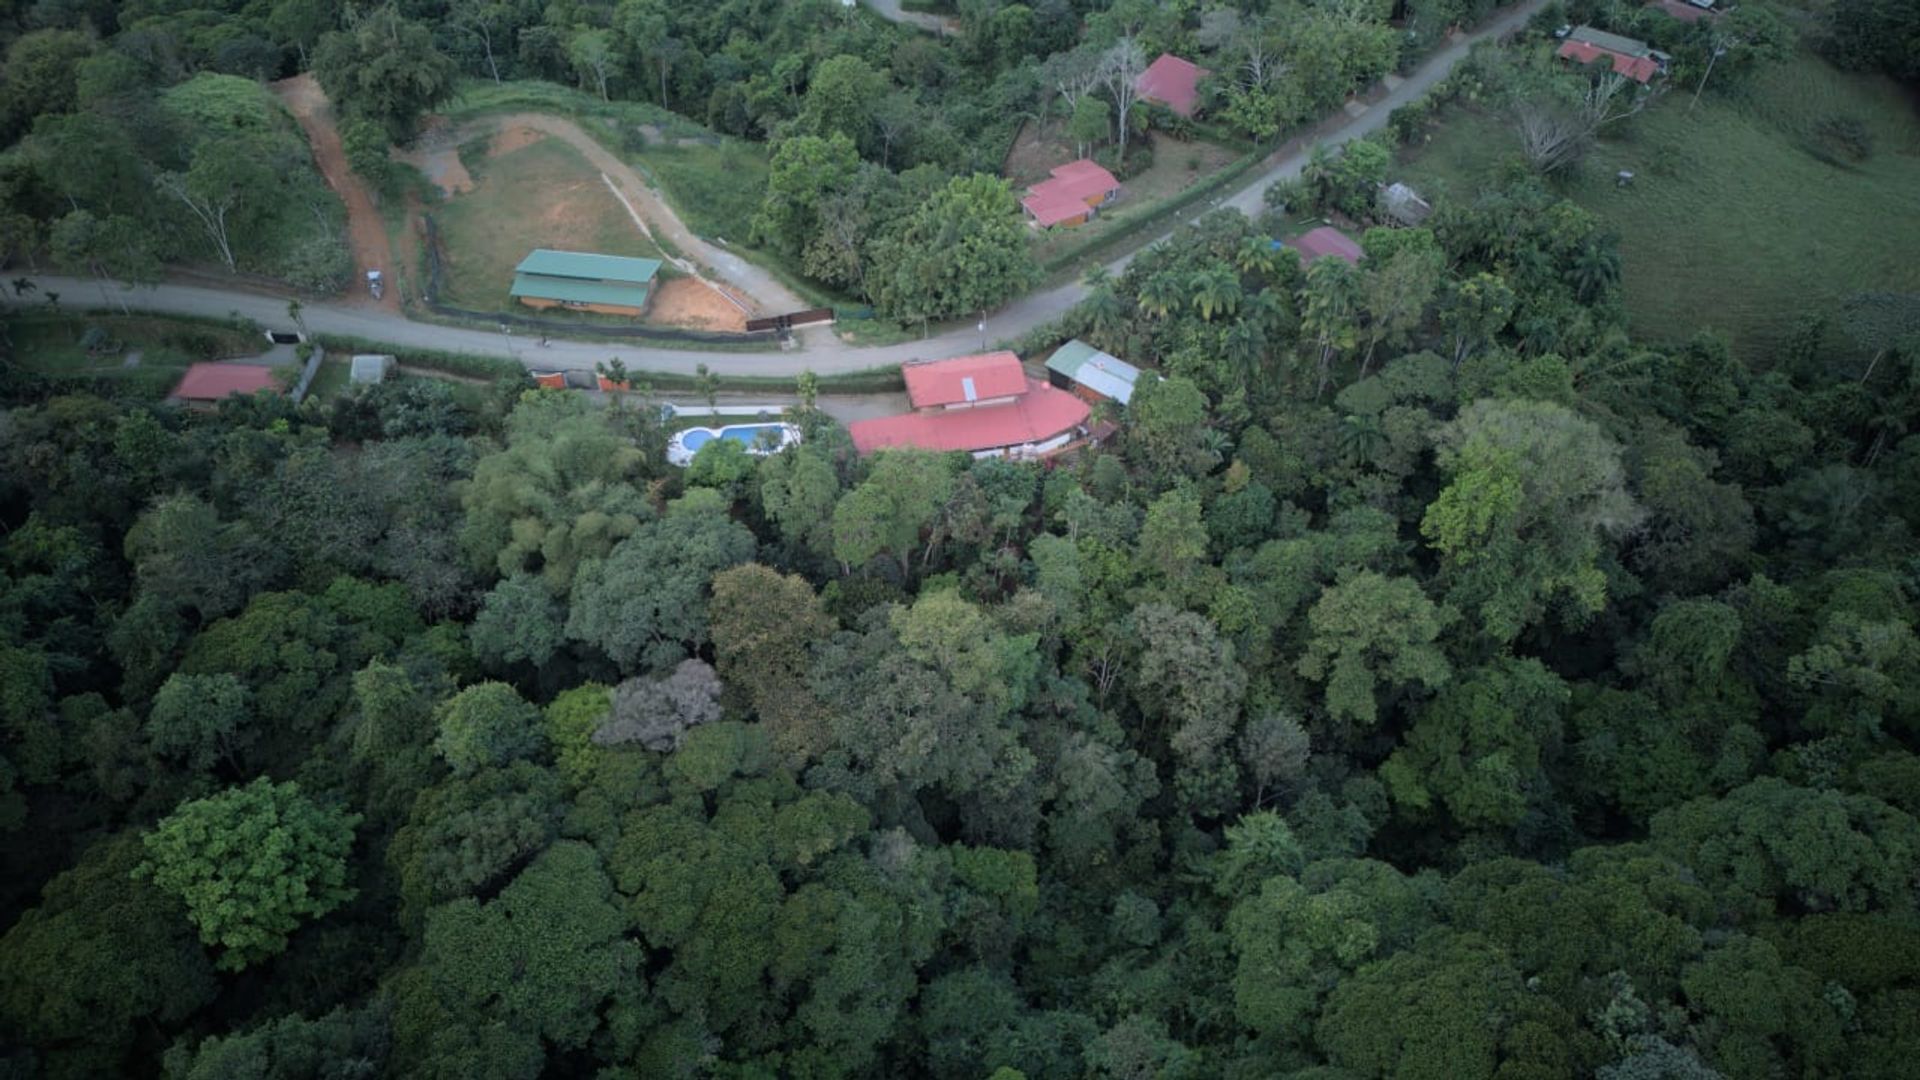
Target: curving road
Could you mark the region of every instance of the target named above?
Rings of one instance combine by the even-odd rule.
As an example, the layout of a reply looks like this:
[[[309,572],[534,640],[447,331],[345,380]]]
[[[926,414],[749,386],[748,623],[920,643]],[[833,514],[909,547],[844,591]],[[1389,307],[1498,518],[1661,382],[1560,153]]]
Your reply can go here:
[[[816,339],[779,352],[739,352],[662,348],[627,343],[555,341],[548,348],[514,335],[414,322],[381,308],[341,302],[305,302],[304,321],[315,332],[355,336],[398,346],[474,353],[513,358],[536,370],[591,369],[598,362],[617,356],[631,371],[691,374],[703,363],[722,376],[789,376],[808,370],[825,375],[892,367],[909,360],[946,357],[979,351],[984,341],[1010,340],[1060,317],[1085,295],[1085,287],[1075,282],[1027,295],[987,315],[985,335],[969,324],[901,345],[866,347]],[[1265,169],[1239,192],[1193,210],[1195,215],[1225,206],[1257,215],[1267,188],[1299,175],[1314,145],[1337,146],[1380,129],[1393,109],[1417,98],[1446,76],[1476,42],[1505,34],[1522,25],[1546,0],[1523,0],[1471,34],[1456,39],[1357,113],[1339,112],[1310,137],[1294,141],[1270,158]],[[291,329],[284,298],[173,283],[120,291],[114,299],[137,309],[218,317],[238,313],[266,326]],[[35,277],[41,295],[50,290],[74,297],[95,295],[100,283],[87,279]],[[1133,257],[1130,253],[1107,265],[1118,274]]]

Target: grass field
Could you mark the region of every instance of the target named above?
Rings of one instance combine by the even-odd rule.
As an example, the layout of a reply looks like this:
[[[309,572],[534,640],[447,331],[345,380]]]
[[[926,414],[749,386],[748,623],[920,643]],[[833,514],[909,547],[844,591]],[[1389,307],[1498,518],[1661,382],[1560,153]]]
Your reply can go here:
[[[1887,78],[1842,73],[1809,54],[1763,73],[1738,93],[1704,95],[1690,115],[1687,93],[1678,89],[1598,146],[1560,190],[1607,221],[1620,234],[1627,305],[1635,335],[1650,341],[1681,340],[1704,328],[1723,332],[1743,359],[1761,365],[1806,314],[1834,311],[1840,298],[1859,291],[1920,291],[1920,117],[1915,103]],[[1440,193],[1468,197],[1517,151],[1513,135],[1494,117],[1455,109],[1425,146],[1402,157],[1405,178]],[[1842,128],[1865,133],[1872,151],[1859,161],[1840,150],[1831,133]],[[1634,171],[1636,182],[1623,189],[1612,179],[1621,168]]]
[[[104,392],[154,400],[166,397],[189,364],[203,360],[244,357],[262,352],[267,344],[255,333],[202,322],[141,315],[52,316],[35,314],[18,318],[7,328],[15,361],[26,370],[62,381],[93,382]],[[99,327],[110,347],[89,351],[85,344],[88,327]],[[124,367],[124,358],[136,349],[142,354],[137,367]]]
[[[446,200],[435,214],[445,255],[443,300],[454,305],[482,311],[507,309],[514,268],[529,251],[540,247],[659,259],[662,253],[640,234],[625,209],[584,157],[558,139],[542,139],[497,156],[473,158],[474,189]]]

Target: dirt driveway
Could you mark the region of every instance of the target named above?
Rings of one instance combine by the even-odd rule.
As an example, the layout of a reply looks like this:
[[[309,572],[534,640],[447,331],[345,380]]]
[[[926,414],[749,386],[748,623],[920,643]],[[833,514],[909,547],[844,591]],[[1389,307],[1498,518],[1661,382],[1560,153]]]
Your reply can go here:
[[[391,281],[397,269],[382,220],[366,187],[348,165],[327,97],[310,73],[273,83],[270,88],[279,96],[308,137],[317,164],[329,186],[344,200],[348,215],[348,240],[354,262],[354,274],[344,298],[356,305],[400,311],[399,296]],[[366,274],[369,269],[383,269],[390,281],[383,300],[376,301],[366,292]]]

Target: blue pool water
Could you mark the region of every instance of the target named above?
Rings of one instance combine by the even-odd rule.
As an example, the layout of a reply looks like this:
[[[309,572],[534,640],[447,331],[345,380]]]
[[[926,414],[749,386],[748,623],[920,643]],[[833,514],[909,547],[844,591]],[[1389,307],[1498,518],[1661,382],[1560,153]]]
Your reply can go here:
[[[761,431],[771,431],[777,444],[783,428],[782,424],[759,424],[755,425],[734,425],[721,428],[717,435],[733,440],[752,447]],[[709,429],[697,428],[682,432],[681,444],[689,451],[696,451],[714,438],[716,433]]]

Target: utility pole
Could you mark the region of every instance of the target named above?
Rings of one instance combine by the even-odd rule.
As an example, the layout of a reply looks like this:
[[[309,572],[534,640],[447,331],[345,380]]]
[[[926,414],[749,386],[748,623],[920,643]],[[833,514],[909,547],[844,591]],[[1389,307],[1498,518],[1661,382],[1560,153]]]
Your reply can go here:
[[[1728,51],[1728,46],[1716,44],[1710,56],[1709,64],[1704,72],[1688,107],[1688,112],[1691,113],[1696,105],[1717,60]]]

